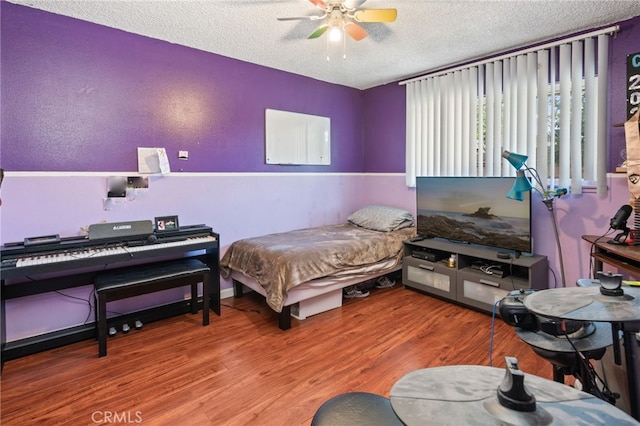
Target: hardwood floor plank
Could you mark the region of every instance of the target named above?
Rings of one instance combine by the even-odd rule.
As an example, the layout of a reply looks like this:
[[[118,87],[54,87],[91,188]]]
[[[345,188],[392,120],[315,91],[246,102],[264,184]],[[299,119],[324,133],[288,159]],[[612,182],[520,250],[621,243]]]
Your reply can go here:
[[[388,396],[391,388],[402,376],[416,369],[446,365],[492,365],[503,368],[505,356],[516,356],[525,372],[552,379],[551,365],[532,351],[528,345],[519,339],[512,328],[498,319],[492,328],[491,316],[397,286],[393,289],[373,290],[368,298],[346,301],[342,307],[301,321],[293,319],[291,329],[283,332],[277,327],[277,316],[258,295],[248,293],[242,299],[223,299],[222,317],[212,316],[210,326],[202,328],[199,315],[186,314],[146,325],[141,329],[108,339],[108,357],[97,358],[97,341],[89,340],[10,361],[5,364],[1,380],[1,420],[3,425],[48,424],[95,424],[95,415],[140,416],[143,425],[204,425],[309,425],[315,411],[328,399],[343,392],[364,391]],[[491,358],[489,353],[492,330],[493,344]]]

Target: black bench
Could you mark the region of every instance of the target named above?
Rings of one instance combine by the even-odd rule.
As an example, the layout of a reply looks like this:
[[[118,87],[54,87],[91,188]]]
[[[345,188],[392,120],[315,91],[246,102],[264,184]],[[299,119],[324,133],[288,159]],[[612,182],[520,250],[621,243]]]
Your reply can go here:
[[[110,270],[102,273],[97,276],[94,283],[96,304],[95,314],[99,348],[99,358],[107,355],[107,326],[106,303],[113,301],[187,285],[191,285],[191,296],[190,305],[192,314],[197,314],[198,308],[197,286],[198,282],[203,282],[203,326],[209,325],[210,275],[210,268],[199,260],[191,258]]]

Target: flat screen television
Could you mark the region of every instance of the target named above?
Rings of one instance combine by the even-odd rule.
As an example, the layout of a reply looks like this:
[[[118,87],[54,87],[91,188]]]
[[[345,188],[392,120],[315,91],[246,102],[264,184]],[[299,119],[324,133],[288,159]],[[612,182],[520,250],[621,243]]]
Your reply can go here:
[[[532,253],[531,222],[531,203],[530,192],[526,193],[523,201],[509,199],[505,196],[512,187],[515,181],[514,177],[418,177],[416,189],[417,201],[417,235],[429,238],[436,237],[459,242],[493,247],[507,251],[511,250],[522,253]]]

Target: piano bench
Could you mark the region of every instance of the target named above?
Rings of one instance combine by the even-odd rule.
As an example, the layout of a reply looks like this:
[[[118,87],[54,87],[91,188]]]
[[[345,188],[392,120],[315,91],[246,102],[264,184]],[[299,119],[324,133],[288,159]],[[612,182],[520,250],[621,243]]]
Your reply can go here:
[[[197,314],[197,286],[198,282],[203,282],[203,326],[209,325],[209,319],[210,281],[209,283],[210,268],[199,260],[190,258],[117,269],[106,271],[96,276],[94,283],[96,306],[95,311],[97,332],[99,348],[99,358],[107,355],[107,323],[106,306],[108,302],[183,286],[191,285],[191,296],[190,305],[192,314]]]

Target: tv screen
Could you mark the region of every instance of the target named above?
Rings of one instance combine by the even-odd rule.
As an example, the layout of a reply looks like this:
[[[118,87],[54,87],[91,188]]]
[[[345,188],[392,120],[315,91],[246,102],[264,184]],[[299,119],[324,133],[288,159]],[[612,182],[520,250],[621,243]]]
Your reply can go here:
[[[506,195],[516,180],[512,177],[418,177],[416,189],[417,199],[417,234],[426,237],[437,237],[460,242],[489,246],[501,249],[527,253],[532,253],[531,224],[531,209],[530,192],[525,193],[524,201],[509,200]]]

